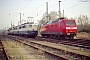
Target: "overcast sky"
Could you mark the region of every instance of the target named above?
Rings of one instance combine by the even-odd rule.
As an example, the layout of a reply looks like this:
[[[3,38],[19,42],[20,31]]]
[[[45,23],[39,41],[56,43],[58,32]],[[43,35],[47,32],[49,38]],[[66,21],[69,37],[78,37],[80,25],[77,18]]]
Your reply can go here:
[[[58,12],[59,8],[59,2],[58,1],[60,0],[0,0],[0,29],[2,29],[6,27],[10,27],[11,20],[13,23],[14,21],[14,25],[18,25],[18,21],[20,20],[20,12],[22,17],[21,19],[23,20],[26,20],[29,18],[27,17],[33,17],[36,23],[37,21],[37,20],[41,19],[46,10],[46,2],[48,2],[48,11],[50,14],[50,11],[54,11]],[[72,17],[76,17],[81,14],[83,15],[87,15],[90,19],[90,0],[61,0],[61,5],[60,3],[61,7],[61,12],[63,12],[63,8],[65,10],[65,14],[68,18]],[[24,22],[26,21],[22,21]]]

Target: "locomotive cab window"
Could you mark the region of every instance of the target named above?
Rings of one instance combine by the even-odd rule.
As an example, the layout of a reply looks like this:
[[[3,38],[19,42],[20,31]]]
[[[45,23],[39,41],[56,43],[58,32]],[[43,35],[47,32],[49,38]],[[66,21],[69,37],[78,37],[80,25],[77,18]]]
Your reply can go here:
[[[66,26],[75,26],[76,25],[74,21],[66,21]]]
[[[32,25],[29,25],[30,28],[32,28]]]

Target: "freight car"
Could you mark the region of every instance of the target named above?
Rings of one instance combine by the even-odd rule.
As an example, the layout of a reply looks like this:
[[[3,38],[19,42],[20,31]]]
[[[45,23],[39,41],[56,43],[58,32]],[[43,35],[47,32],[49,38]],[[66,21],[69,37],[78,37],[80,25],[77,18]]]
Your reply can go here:
[[[52,37],[64,39],[69,38],[69,39],[73,39],[74,37],[75,35],[76,37],[77,29],[77,28],[75,20],[67,20],[63,18],[60,18],[54,21],[50,22],[49,22],[45,24],[41,25],[41,29],[40,30],[41,34],[43,37],[47,36],[48,37]]]
[[[27,23],[25,23],[18,26],[15,26],[11,28],[8,29],[8,34],[11,35],[24,36],[30,37],[34,38],[38,35],[37,24]]]

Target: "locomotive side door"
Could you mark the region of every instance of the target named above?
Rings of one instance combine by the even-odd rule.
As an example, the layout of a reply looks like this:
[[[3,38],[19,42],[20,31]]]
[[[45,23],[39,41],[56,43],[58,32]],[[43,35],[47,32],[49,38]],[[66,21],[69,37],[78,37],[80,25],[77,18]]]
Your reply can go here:
[[[60,21],[60,25],[59,30],[60,28],[59,32],[60,30],[60,35],[64,34],[62,32],[62,21]]]

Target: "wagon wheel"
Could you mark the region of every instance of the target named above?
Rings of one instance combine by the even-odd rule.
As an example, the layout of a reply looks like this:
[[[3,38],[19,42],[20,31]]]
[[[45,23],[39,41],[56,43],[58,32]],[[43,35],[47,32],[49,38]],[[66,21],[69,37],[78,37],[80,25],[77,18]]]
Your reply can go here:
[[[50,38],[50,35],[47,35],[47,38]]]
[[[55,35],[55,39],[57,39],[57,35]]]
[[[32,37],[30,38],[35,38],[36,36],[37,35],[32,35]]]
[[[46,36],[43,34],[40,35],[44,38]]]

